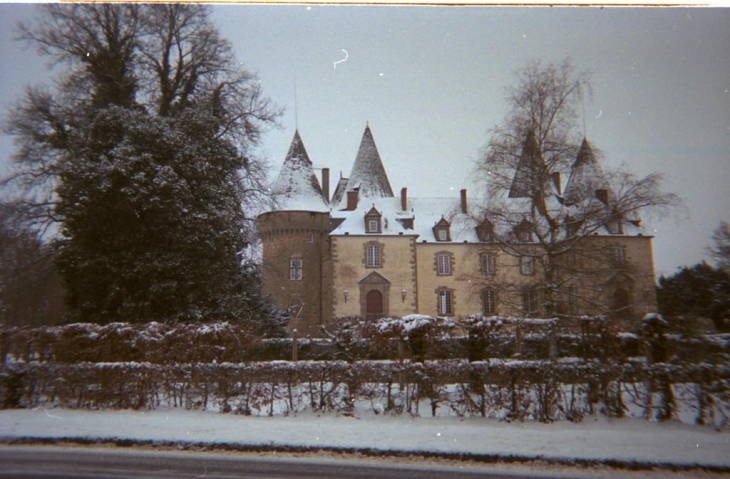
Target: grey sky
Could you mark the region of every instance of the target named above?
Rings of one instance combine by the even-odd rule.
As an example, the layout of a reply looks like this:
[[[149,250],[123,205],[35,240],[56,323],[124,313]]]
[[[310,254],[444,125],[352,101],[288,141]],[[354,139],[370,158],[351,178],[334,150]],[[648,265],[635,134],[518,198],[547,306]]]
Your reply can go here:
[[[239,60],[260,78],[265,91],[276,103],[287,108],[281,128],[266,135],[262,149],[275,171],[281,165],[295,129],[294,86],[296,77],[298,127],[314,165],[331,167],[334,181],[341,171],[348,176],[367,120],[370,125],[394,190],[407,186],[412,196],[456,196],[462,187],[471,188],[469,174],[491,128],[503,119],[506,107],[504,88],[514,82],[513,72],[530,60],[557,61],[571,56],[578,69],[593,70],[594,99],[585,106],[587,136],[613,166],[623,164],[641,176],[659,170],[667,175],[666,189],[682,194],[688,207],[671,218],[650,221],[654,233],[657,273],[673,273],[677,267],[702,261],[712,231],[721,220],[730,220],[730,19],[730,9],[540,8],[451,7],[253,6],[213,6],[215,20],[235,48]],[[22,93],[23,84],[45,80],[44,60],[11,39],[13,23],[34,13],[30,5],[0,4],[0,83],[4,108]],[[9,140],[0,139],[0,164],[10,152]]]

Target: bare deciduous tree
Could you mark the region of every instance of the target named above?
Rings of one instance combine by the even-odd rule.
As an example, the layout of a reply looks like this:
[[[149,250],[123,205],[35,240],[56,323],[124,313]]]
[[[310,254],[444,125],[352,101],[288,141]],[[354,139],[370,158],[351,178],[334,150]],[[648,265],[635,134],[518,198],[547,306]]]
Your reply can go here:
[[[713,243],[708,249],[709,254],[717,263],[718,267],[730,272],[730,224],[724,220],[715,230],[711,238]]]
[[[624,170],[607,170],[600,162],[601,154],[579,133],[577,107],[591,89],[590,72],[577,72],[567,59],[559,65],[533,62],[517,73],[517,84],[507,90],[511,108],[504,123],[492,129],[490,139],[475,170],[485,201],[477,216],[482,241],[487,242],[484,252],[503,255],[502,264],[517,270],[500,281],[488,281],[489,288],[501,288],[500,301],[525,315],[566,315],[589,311],[607,313],[603,284],[628,268],[608,237],[625,233],[624,229],[640,226],[639,212],[663,213],[679,202],[676,195],[661,191],[662,175],[657,173],[640,178]]]

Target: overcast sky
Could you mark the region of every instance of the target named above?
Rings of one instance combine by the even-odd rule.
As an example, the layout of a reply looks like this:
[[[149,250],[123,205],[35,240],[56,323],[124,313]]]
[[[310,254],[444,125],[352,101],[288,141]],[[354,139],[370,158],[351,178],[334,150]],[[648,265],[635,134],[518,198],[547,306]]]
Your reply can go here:
[[[686,207],[667,219],[651,221],[657,273],[672,274],[678,267],[702,261],[711,233],[720,221],[730,218],[730,9],[542,8],[465,7],[241,6],[213,6],[214,19],[246,68],[257,74],[267,95],[286,110],[279,129],[265,135],[262,152],[272,164],[272,179],[284,158],[297,124],[314,166],[331,168],[333,179],[350,172],[365,125],[369,122],[394,191],[406,185],[411,196],[457,196],[460,188],[472,188],[468,176],[488,137],[488,130],[503,120],[506,111],[505,88],[514,82],[514,71],[532,60],[559,62],[570,56],[579,70],[593,70],[594,99],[585,106],[587,136],[611,165],[623,165],[641,176],[657,171],[667,174],[666,188],[683,196]],[[20,95],[25,84],[45,81],[48,71],[33,50],[11,40],[15,21],[32,17],[34,6],[0,3],[0,103],[4,111]],[[0,138],[0,165],[13,150],[9,139]]]

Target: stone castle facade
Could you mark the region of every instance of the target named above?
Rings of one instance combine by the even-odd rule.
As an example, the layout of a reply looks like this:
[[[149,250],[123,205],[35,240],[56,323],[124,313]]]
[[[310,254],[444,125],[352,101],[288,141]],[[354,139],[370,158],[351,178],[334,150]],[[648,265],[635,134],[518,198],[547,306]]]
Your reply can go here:
[[[341,178],[331,196],[329,170],[323,169],[321,182],[316,176],[300,135],[296,132],[280,173],[272,188],[279,206],[259,216],[259,232],[263,246],[263,291],[282,307],[292,307],[296,314],[289,327],[302,334],[319,335],[321,325],[332,318],[354,316],[370,319],[386,316],[400,317],[415,313],[436,316],[463,317],[475,314],[530,317],[542,317],[546,314],[574,317],[602,314],[615,316],[620,326],[656,308],[652,237],[641,234],[637,218],[618,218],[599,231],[585,236],[553,264],[556,271],[550,279],[564,285],[547,302],[540,286],[547,276],[539,257],[539,247],[525,219],[509,231],[497,231],[479,209],[470,206],[466,190],[462,190],[459,198],[410,198],[406,187],[394,195],[369,126],[365,130],[350,178]],[[561,198],[586,189],[586,174],[597,168],[589,144],[585,140]],[[592,195],[608,203],[606,190],[598,188]],[[516,184],[521,173],[515,172]]]

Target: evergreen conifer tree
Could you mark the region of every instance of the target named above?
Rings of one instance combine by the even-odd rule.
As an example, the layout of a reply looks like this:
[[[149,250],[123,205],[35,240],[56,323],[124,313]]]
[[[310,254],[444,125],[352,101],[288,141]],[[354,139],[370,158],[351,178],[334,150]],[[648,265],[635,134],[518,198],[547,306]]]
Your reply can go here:
[[[242,269],[241,251],[248,244],[257,207],[264,201],[265,164],[251,153],[265,128],[274,123],[278,114],[251,75],[237,67],[229,44],[210,21],[208,7],[200,5],[135,5],[88,4],[84,5],[46,5],[35,24],[21,26],[22,38],[39,47],[39,52],[66,66],[53,89],[30,88],[11,114],[6,130],[17,137],[16,171],[5,182],[7,187],[23,193],[20,211],[26,221],[40,225],[57,224],[57,265],[63,278],[71,320],[99,322],[205,320],[236,319],[254,313],[249,288],[255,288],[255,278]]]

